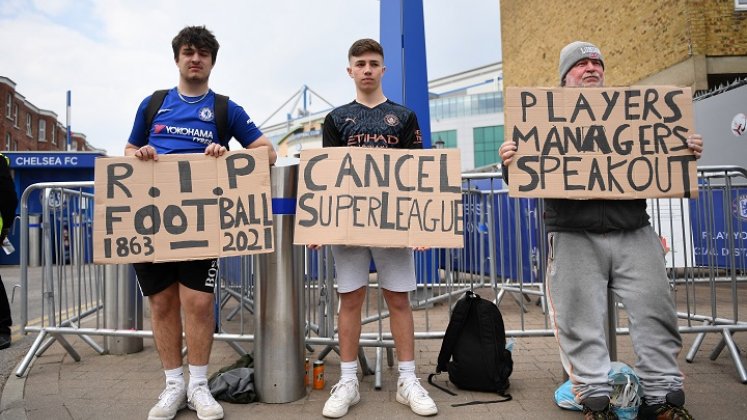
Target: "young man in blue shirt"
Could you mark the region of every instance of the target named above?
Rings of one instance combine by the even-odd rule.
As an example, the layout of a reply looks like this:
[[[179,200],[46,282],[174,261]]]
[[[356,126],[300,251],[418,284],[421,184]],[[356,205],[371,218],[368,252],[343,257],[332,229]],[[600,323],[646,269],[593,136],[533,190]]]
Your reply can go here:
[[[196,411],[201,420],[223,418],[223,409],[213,398],[207,385],[207,371],[215,327],[214,312],[214,290],[217,271],[217,259],[192,261],[134,264],[141,290],[149,300],[154,340],[166,375],[166,387],[149,413],[149,420],[172,419],[185,405]],[[158,154],[183,153],[201,153],[216,157],[222,156],[228,148],[218,137],[215,107],[216,94],[208,87],[209,77],[216,61],[219,44],[212,33],[204,27],[183,28],[172,42],[175,63],[179,71],[179,84],[167,93],[150,126],[146,127],[146,111],[151,97],[144,99],[137,112],[131,135],[125,148],[125,155],[144,160],[158,160]],[[228,100],[228,133],[246,148],[267,147],[270,164],[274,163],[277,156],[270,141],[254,124],[242,107]],[[181,309],[184,313],[190,377],[189,385],[185,386],[181,357],[182,331]]]

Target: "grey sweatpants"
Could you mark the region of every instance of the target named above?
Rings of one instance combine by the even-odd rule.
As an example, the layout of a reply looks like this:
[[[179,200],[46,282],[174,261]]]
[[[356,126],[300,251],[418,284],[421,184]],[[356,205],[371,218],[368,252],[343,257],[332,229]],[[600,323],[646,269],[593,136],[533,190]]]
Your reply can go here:
[[[588,397],[607,395],[611,392],[608,376],[610,361],[605,335],[608,307],[606,290],[610,287],[623,304],[629,316],[631,338],[637,359],[635,369],[646,397],[663,397],[668,393],[682,388],[683,377],[676,360],[683,344],[677,329],[677,317],[665,269],[664,252],[658,234],[649,226],[637,230],[599,234],[584,232],[555,232],[549,234],[548,271],[546,278],[546,289],[550,317],[560,349],[561,361],[572,382],[577,402],[581,403]]]

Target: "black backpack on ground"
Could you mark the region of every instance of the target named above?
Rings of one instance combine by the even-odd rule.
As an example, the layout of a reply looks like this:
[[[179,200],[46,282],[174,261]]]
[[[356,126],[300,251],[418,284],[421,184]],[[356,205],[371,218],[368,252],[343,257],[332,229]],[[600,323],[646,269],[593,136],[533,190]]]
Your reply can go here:
[[[214,107],[215,121],[217,129],[217,133],[220,144],[228,148],[229,138],[225,138],[228,134],[228,96],[221,95],[216,93]],[[169,89],[155,91],[152,95],[145,112],[146,132],[146,138],[148,138],[152,127],[153,121],[167,94]]]
[[[437,365],[436,374],[429,375],[428,383],[452,395],[456,394],[432,382],[434,376],[443,372],[448,372],[449,380],[460,389],[487,392],[496,392],[505,399],[491,401],[475,401],[468,403],[451,405],[457,406],[490,403],[508,401],[512,399],[511,395],[506,393],[513,368],[511,352],[506,349],[505,329],[501,313],[495,304],[482,298],[471,291],[467,291],[465,296],[456,303],[442,343]]]

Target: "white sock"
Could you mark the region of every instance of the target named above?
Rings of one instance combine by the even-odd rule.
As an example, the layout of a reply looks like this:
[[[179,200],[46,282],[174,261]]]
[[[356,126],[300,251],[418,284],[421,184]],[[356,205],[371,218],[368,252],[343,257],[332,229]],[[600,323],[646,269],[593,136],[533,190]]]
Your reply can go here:
[[[207,383],[207,377],[208,365],[203,365],[199,366],[190,364],[189,367],[190,376],[189,387],[190,390],[194,389],[198,384],[203,383]]]
[[[185,380],[184,382],[183,368],[180,365],[180,367],[168,370],[164,370],[166,379],[167,386],[169,382],[175,383],[179,383],[183,388]]]
[[[341,374],[340,381],[349,380],[353,380],[357,381],[357,369],[358,367],[357,360],[349,362],[340,362]]]
[[[409,361],[398,361],[399,380],[400,382],[405,381],[414,380],[416,379],[415,370],[415,360]]]

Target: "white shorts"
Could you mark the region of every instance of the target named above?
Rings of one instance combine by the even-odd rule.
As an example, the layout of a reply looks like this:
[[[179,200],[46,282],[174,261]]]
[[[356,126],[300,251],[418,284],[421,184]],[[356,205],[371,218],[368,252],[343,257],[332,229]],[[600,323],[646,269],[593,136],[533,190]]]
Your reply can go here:
[[[407,292],[415,290],[416,286],[415,269],[413,251],[408,248],[385,248],[337,245],[332,245],[332,249],[335,265],[338,289],[338,293],[348,293],[368,285],[371,258],[373,258],[376,268],[378,281],[382,288],[394,292]]]

